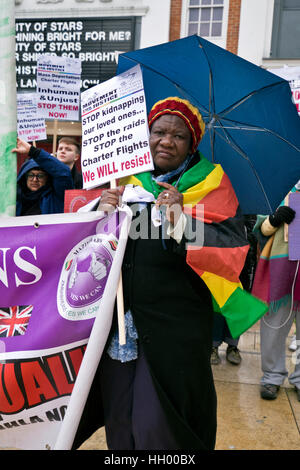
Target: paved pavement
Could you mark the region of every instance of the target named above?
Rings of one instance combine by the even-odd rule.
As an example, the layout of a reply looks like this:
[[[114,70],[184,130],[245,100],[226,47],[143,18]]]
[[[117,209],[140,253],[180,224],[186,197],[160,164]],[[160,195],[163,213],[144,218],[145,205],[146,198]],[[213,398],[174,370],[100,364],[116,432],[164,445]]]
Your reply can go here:
[[[261,375],[260,360],[260,344],[259,325],[258,323],[240,338],[239,346],[242,357],[242,363],[238,366],[231,365],[226,360],[225,356],[226,346],[224,345],[220,348],[221,364],[213,366],[213,370],[218,399],[218,426],[216,446],[216,450],[300,450],[300,403],[297,399],[294,389],[286,381],[279,391],[278,397],[275,401],[261,400],[259,392],[259,384]],[[80,449],[89,450],[106,450],[105,431],[101,429],[82,445]],[[292,330],[287,341],[287,366],[289,370],[293,370],[291,358],[292,352],[288,350],[289,341],[294,331]]]
[[[221,364],[213,366],[213,371],[218,399],[218,424],[216,450],[300,450],[300,403],[293,388],[286,381],[279,391],[278,397],[275,401],[262,400],[259,393],[261,372],[260,363],[260,345],[259,324],[257,324],[240,337],[239,347],[242,357],[242,363],[238,366],[230,365],[225,358],[226,344],[220,347]],[[104,428],[102,427],[81,446],[79,450],[107,450]],[[293,371],[292,352],[288,350],[290,339],[294,331],[292,330],[287,341],[287,366],[289,371]]]
[[[225,346],[223,351],[221,364],[213,367],[215,382],[219,404],[218,409],[218,427],[216,449],[223,450],[229,449],[246,450],[300,450],[300,402],[298,402],[295,390],[286,380],[278,395],[276,400],[264,400],[259,397],[261,371],[259,323],[241,337],[239,344],[242,356],[242,363],[238,366],[234,366],[228,363],[225,358]],[[287,368],[291,373],[293,369],[292,358],[292,352],[288,350],[290,338],[294,332],[293,329],[287,341]]]

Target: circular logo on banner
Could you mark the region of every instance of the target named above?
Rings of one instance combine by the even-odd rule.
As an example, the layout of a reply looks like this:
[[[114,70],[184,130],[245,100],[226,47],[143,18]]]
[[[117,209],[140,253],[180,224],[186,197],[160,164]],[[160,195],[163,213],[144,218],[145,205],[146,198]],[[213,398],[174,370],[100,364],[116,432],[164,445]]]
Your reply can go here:
[[[107,280],[112,264],[114,253],[117,247],[117,240],[110,235],[106,238],[98,235],[94,235],[86,238],[77,244],[69,253],[65,259],[60,277],[57,294],[57,302],[58,310],[61,316],[69,320],[76,320],[93,318],[96,315],[100,305],[99,301],[103,295]]]

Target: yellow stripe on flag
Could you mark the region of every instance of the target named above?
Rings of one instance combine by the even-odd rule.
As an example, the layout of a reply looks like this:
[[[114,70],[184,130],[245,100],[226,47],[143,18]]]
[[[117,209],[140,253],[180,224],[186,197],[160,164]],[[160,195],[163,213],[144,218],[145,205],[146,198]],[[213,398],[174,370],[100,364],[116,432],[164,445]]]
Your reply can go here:
[[[221,165],[217,164],[214,169],[204,180],[188,189],[188,190],[184,191],[183,196],[183,201],[184,205],[188,204],[193,206],[200,202],[206,195],[219,186],[223,177],[224,173],[223,169],[222,169]]]
[[[125,177],[121,178],[120,177],[119,184],[120,186],[127,185],[127,184],[138,185],[142,187],[143,187],[143,185],[141,181],[133,175]]]
[[[239,283],[229,281],[215,274],[207,272],[204,272],[201,277],[207,286],[214,298],[220,308],[222,308],[225,304],[229,298],[238,287],[241,287],[241,284]]]
[[[202,181],[183,192],[183,204],[192,206],[192,207],[198,203],[206,196],[212,191],[219,187],[221,183],[224,173],[221,165],[217,164],[210,174]],[[143,187],[143,183],[139,179],[133,175],[125,177],[119,179],[119,185],[125,185],[129,184],[136,185]]]

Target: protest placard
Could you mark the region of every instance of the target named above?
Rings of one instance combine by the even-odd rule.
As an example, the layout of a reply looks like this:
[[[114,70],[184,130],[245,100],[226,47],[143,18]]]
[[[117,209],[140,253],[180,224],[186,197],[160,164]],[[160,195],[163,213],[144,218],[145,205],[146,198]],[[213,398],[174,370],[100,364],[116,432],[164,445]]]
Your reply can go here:
[[[290,86],[292,91],[293,99],[297,109],[299,116],[300,114],[300,79],[296,79],[298,80],[293,80],[290,82]]]
[[[38,115],[47,119],[55,119],[75,121],[79,119],[80,95],[81,71],[81,60],[72,58],[47,55],[42,55],[38,58],[37,65],[37,92],[39,96],[38,101]]]
[[[81,162],[83,178],[83,188],[88,189],[96,187],[113,180],[132,174],[152,170],[153,164],[149,146],[149,135],[146,106],[141,69],[139,65],[123,73],[82,93],[81,101],[82,119],[82,151]]]
[[[65,190],[64,207],[64,213],[73,212],[77,212],[79,208],[85,206],[86,204],[100,196],[103,190],[103,189],[86,190],[81,189],[77,189],[73,190]]]
[[[25,141],[29,142],[43,140],[47,139],[45,120],[43,117],[39,117],[37,113],[37,105],[38,95],[35,93],[18,93],[17,96],[17,129],[18,137]]]
[[[286,66],[279,68],[272,68],[266,69],[269,71],[283,78],[289,82],[291,88],[292,94],[292,98],[294,102],[297,109],[299,116],[300,114],[300,67],[294,66]]]
[[[300,260],[300,192],[296,192],[289,195],[289,206],[296,211],[294,220],[289,225],[288,237],[289,247],[289,260]]]

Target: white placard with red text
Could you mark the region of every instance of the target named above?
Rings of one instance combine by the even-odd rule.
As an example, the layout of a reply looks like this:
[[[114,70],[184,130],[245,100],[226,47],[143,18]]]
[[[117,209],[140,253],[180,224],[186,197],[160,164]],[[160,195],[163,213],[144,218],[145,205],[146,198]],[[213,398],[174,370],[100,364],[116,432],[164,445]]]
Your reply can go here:
[[[82,122],[82,148],[81,163],[84,189],[94,188],[110,181],[133,174],[153,170],[153,163],[149,146],[149,131],[147,121],[147,114],[142,75],[139,65],[123,73],[82,93],[81,100]]]
[[[38,115],[47,119],[53,119],[79,121],[80,94],[81,72],[81,62],[79,59],[64,57],[46,55],[42,55],[38,58],[37,65],[37,82],[38,104]]]
[[[289,82],[291,88],[292,94],[292,98],[294,102],[300,117],[300,66],[285,66],[280,68],[270,68],[267,70],[283,78]]]
[[[47,138],[45,122],[45,119],[37,115],[37,103],[38,97],[36,93],[18,93],[17,96],[17,132],[19,137],[23,140],[29,142],[42,140],[46,140]]]

